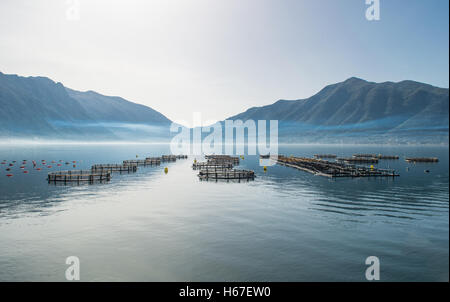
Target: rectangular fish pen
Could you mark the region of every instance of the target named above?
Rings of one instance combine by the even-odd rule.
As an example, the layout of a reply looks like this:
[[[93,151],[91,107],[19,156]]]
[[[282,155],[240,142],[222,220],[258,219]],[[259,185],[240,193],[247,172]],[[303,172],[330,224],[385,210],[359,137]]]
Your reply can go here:
[[[416,163],[417,162],[439,162],[439,159],[435,157],[417,157],[415,158],[406,158],[405,161],[410,162]]]
[[[399,159],[399,156],[395,155],[391,155],[375,154],[353,154],[353,157],[356,158],[370,158],[381,159]]]
[[[156,165],[160,165],[161,161],[159,158],[148,158],[144,160],[125,160],[123,161],[123,165],[138,166],[143,166]]]
[[[335,160],[340,161],[341,161],[349,163],[377,163],[379,162],[378,158],[360,157],[352,157],[348,158],[338,158]]]
[[[161,157],[161,161],[164,162],[175,162],[177,160],[177,156],[175,155],[162,155]]]
[[[233,164],[234,165],[239,165],[240,161],[239,157],[234,157],[227,155],[205,155],[205,157],[209,163],[223,163],[228,162]]]
[[[338,156],[334,154],[314,154],[314,157],[317,158],[335,158]]]
[[[386,160],[398,160],[399,158],[399,156],[395,155],[384,155],[380,154],[376,157],[379,159]]]
[[[340,162],[332,162],[318,159],[297,157],[289,157],[279,156],[277,162],[278,164],[294,168],[317,175],[335,178],[336,177],[391,177],[400,176],[392,169],[379,169],[372,167],[366,167],[347,164]]]
[[[376,158],[377,156],[377,154],[353,154],[352,156],[356,158]]]
[[[204,162],[197,162],[192,165],[193,170],[206,169],[229,169],[233,168],[233,164],[229,162],[216,163]]]
[[[210,179],[217,180],[252,180],[256,177],[254,171],[246,170],[228,169],[216,170],[204,169],[206,170],[201,170],[198,174],[199,179],[202,180],[206,180]]]
[[[96,164],[91,167],[91,171],[97,172],[101,172],[106,171],[124,173],[129,173],[136,172],[137,170],[137,165],[133,165],[113,164]]]
[[[91,170],[69,170],[67,171],[62,171],[52,172],[48,173],[48,177],[47,179],[49,183],[64,182],[62,183],[75,182],[87,182],[92,183],[98,181],[102,182],[103,181],[109,181],[111,178],[111,171],[94,172]]]

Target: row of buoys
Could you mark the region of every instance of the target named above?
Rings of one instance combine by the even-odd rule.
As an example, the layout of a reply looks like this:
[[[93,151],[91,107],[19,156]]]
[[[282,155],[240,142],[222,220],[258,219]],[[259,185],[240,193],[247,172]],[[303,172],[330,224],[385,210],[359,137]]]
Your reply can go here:
[[[23,160],[22,161],[22,165],[18,167],[23,171],[24,174],[29,174],[29,170],[25,170],[28,162],[29,161],[25,159]],[[37,167],[37,162],[34,160],[30,161],[32,162],[33,168],[37,171],[41,171],[42,169],[43,168]],[[45,167],[50,169],[53,168],[53,165],[47,165],[47,164],[46,160],[42,159],[41,164]],[[11,167],[14,167],[14,164],[18,161],[14,160],[8,164],[8,168],[6,168],[6,171],[11,171]],[[58,163],[56,161],[52,160],[50,163],[54,164],[57,163],[57,166],[60,167],[62,166],[63,160],[59,160]],[[70,162],[68,161],[64,163],[69,166],[72,162],[72,165],[74,169],[76,166],[76,161],[75,161]],[[7,160],[3,160],[0,164],[5,165],[7,164]],[[5,175],[8,177],[13,177],[13,173],[9,173]]]
[[[23,173],[28,174],[29,172],[28,170],[24,170],[26,168],[25,166],[27,162],[27,160],[23,160],[22,164],[23,165],[19,168],[25,171],[23,171]],[[41,164],[46,167],[50,169],[54,166],[51,165],[47,165],[46,160],[41,160]],[[36,161],[32,160],[33,166],[36,169],[34,170],[40,171],[43,169],[35,166],[37,166],[37,165]],[[164,169],[164,173],[167,174],[168,172],[168,167],[165,167]],[[64,162],[61,160],[59,160],[60,163],[57,163],[57,166],[60,167],[62,166],[61,162]],[[71,167],[76,168],[76,161],[72,161],[73,166]],[[7,177],[11,177],[14,175],[12,174],[6,174]],[[15,161],[14,161],[8,165],[11,166],[9,167],[13,166],[13,163],[17,162]],[[2,164],[6,164],[6,160],[0,163]],[[7,167],[6,171],[10,171],[12,169],[8,168]],[[65,162],[66,165],[68,165],[71,163],[69,162]],[[56,163],[55,161],[51,161],[51,163]],[[137,154],[136,157],[138,157]]]

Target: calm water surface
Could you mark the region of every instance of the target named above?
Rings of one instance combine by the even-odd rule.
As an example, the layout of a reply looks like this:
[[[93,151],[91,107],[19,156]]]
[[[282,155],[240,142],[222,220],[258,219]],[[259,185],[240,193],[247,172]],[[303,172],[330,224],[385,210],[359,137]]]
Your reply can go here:
[[[398,154],[402,159],[381,161],[378,167],[395,168],[402,175],[394,179],[344,179],[332,180],[281,166],[269,167],[265,174],[256,156],[245,156],[240,167],[256,170],[257,178],[253,182],[233,183],[199,181],[191,166],[194,157],[155,167],[140,168],[136,174],[114,174],[111,182],[104,184],[73,186],[53,186],[46,182],[47,171],[61,169],[50,161],[77,161],[77,168],[88,168],[95,163],[119,163],[123,160],[170,153],[166,145],[59,145],[29,146],[0,146],[0,160],[18,161],[11,170],[13,177],[7,178],[6,165],[1,165],[0,182],[0,281],[65,281],[66,257],[74,255],[81,259],[81,281],[365,281],[366,257],[376,255],[381,261],[381,281],[449,281],[449,200],[448,147],[403,147],[327,146],[280,146],[280,153],[308,156],[318,153],[334,153],[344,157],[356,153]],[[404,156],[437,156],[441,161],[436,164],[409,164],[404,161]],[[54,168],[39,171],[32,169],[31,160],[39,162],[43,159]],[[23,158],[29,160],[26,169],[31,173],[25,175],[19,167]],[[162,170],[168,166],[168,175]]]

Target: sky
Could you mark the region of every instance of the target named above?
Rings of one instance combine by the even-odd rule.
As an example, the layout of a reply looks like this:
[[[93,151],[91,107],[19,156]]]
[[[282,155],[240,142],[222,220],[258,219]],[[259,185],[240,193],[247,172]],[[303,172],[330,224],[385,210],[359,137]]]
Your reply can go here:
[[[192,121],[194,112],[199,112],[203,120],[211,121],[222,120],[255,106],[268,105],[280,99],[298,99],[310,97],[328,84],[340,82],[353,76],[376,82],[413,80],[449,88],[449,0],[380,0],[380,19],[371,21],[365,19],[368,6],[364,0],[161,0],[154,1],[118,0],[0,0],[0,72],[25,76],[45,76],[70,88],[83,91],[93,90],[106,95],[120,96],[128,100],[149,106],[176,122]]]

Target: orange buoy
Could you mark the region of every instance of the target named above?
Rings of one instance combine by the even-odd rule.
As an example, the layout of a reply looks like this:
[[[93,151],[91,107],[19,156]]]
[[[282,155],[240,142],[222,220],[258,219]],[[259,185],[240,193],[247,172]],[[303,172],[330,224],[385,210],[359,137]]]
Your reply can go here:
[[[37,171],[40,171],[42,169],[40,168],[36,168]]]
[[[12,177],[14,175],[12,174],[6,174],[7,177]]]
[[[22,172],[26,174],[29,172],[25,170],[25,171]]]
[[[52,168],[52,166],[50,165],[48,166],[46,167],[48,168]]]
[[[20,169],[24,169],[25,167],[26,166],[21,166]]]

